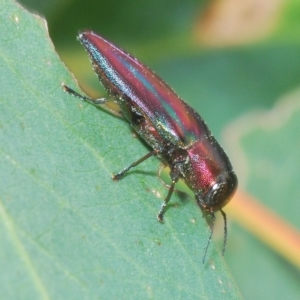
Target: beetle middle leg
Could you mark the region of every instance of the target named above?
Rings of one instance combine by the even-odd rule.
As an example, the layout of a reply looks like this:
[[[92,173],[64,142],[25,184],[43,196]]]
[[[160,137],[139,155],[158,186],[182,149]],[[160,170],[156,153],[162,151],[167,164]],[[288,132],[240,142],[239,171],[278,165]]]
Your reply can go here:
[[[132,168],[138,165],[147,159],[156,154],[160,151],[156,150],[153,150],[142,157],[128,166],[118,173],[114,175],[112,175],[112,179],[115,181],[117,181],[121,179],[125,174],[126,173]]]

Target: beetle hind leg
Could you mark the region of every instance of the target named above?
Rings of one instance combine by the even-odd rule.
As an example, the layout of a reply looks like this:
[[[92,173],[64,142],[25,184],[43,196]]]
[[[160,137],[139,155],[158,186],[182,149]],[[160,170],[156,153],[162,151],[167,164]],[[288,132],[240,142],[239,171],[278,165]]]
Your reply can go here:
[[[106,98],[93,99],[86,96],[80,94],[75,91],[69,87],[67,86],[63,83],[62,86],[65,92],[66,92],[82,100],[93,104],[94,105],[102,105],[108,101],[108,99]]]

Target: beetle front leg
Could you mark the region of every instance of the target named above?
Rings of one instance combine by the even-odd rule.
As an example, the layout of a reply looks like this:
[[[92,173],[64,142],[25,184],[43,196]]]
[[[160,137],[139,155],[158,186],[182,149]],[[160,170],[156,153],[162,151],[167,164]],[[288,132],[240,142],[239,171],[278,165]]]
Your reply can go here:
[[[127,167],[123,169],[123,170],[118,173],[114,175],[112,175],[112,179],[115,181],[118,181],[128,171],[132,168],[136,166],[152,156],[158,153],[160,151],[156,150],[154,150],[148,153],[138,160],[134,162]]]
[[[172,183],[168,192],[167,196],[164,201],[161,207],[157,216],[158,221],[163,222],[163,218],[168,202],[169,202],[174,191],[175,185],[177,182],[179,178],[180,171],[180,167],[177,166],[179,165],[175,165],[171,171],[170,174],[171,180],[172,178]]]

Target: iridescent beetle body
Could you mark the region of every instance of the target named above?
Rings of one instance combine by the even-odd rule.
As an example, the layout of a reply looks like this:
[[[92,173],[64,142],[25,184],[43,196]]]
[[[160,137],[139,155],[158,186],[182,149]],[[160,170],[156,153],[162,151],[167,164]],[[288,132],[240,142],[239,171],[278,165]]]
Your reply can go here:
[[[227,155],[212,135],[206,124],[197,112],[176,95],[171,88],[149,69],[128,54],[92,32],[85,32],[79,35],[79,39],[89,54],[95,71],[99,79],[106,89],[109,95],[117,101],[123,115],[135,130],[151,147],[152,151],[117,174],[112,177],[117,181],[130,169],[151,156],[156,155],[163,159],[170,167],[170,175],[172,182],[169,192],[158,214],[159,221],[163,221],[164,212],[173,192],[175,184],[179,178],[183,179],[194,192],[198,204],[202,211],[211,214],[214,224],[215,219],[214,212],[221,209],[225,222],[225,235],[224,248],[226,240],[226,218],[222,208],[230,199],[234,193],[237,185],[237,179]],[[97,105],[106,103],[107,99],[91,99],[78,94],[64,85],[66,91],[82,99]],[[205,250],[204,259],[213,230],[212,230]]]

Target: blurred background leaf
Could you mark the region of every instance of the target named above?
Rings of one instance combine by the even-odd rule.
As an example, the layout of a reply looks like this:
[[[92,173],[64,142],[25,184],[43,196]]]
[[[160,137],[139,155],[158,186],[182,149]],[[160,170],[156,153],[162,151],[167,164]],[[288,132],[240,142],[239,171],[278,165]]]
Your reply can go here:
[[[258,0],[204,1],[78,1],[21,1],[25,6],[46,18],[52,40],[59,55],[72,71],[82,87],[92,96],[105,95],[92,71],[85,52],[75,38],[79,30],[92,29],[133,54],[152,68],[201,114],[229,154],[240,180],[240,186],[255,197],[262,204],[299,230],[300,222],[298,217],[300,192],[298,184],[300,178],[299,145],[299,98],[297,92],[300,75],[300,6],[297,0],[282,1]],[[153,274],[162,268],[156,264],[162,254],[165,266],[180,261],[176,248],[164,234],[169,231],[173,238],[187,234],[184,249],[194,248],[195,253],[185,253],[194,264],[195,272],[178,274],[171,268],[167,277],[163,276],[147,285],[144,275],[139,274],[141,286],[153,298],[163,295],[168,298],[212,297],[206,289],[212,290],[213,299],[218,299],[217,288],[214,280],[223,276],[229,282],[229,277],[221,263],[217,261],[218,275],[209,273],[210,268],[202,266],[198,240],[204,240],[208,233],[192,200],[183,203],[174,199],[179,205],[178,209],[169,209],[165,226],[156,225],[155,214],[160,201],[153,193],[164,195],[166,190],[161,187],[155,176],[143,176],[137,172],[116,185],[110,183],[109,174],[128,163],[128,153],[134,157],[146,150],[138,141],[130,142],[129,130],[122,121],[84,105],[82,111],[78,111],[78,101],[61,94],[58,83],[70,80],[63,69],[57,67],[62,77],[42,85],[37,80],[35,88],[29,88],[31,97],[35,96],[51,114],[35,116],[36,102],[32,101],[32,107],[24,107],[32,113],[27,119],[21,118],[13,137],[21,137],[27,145],[29,140],[35,147],[21,148],[31,176],[39,178],[44,184],[51,178],[57,179],[48,190],[65,195],[63,200],[53,194],[53,201],[63,212],[52,216],[49,207],[25,207],[15,219],[23,230],[25,240],[27,227],[39,228],[33,240],[45,237],[46,243],[60,248],[45,251],[44,254],[52,257],[56,265],[63,261],[65,275],[71,270],[70,278],[82,286],[73,293],[78,297],[86,290],[97,292],[107,274],[113,285],[116,274],[110,273],[112,264],[122,267],[133,242],[142,247],[139,261],[153,267]],[[230,221],[228,246],[225,259],[244,299],[281,299],[283,290],[287,299],[298,299],[300,294],[299,267],[268,245],[265,239],[251,233],[245,224],[236,217],[239,213],[235,208],[236,196],[228,206],[228,216]],[[106,228],[108,221],[114,222],[114,215],[130,213],[137,222]],[[81,257],[88,247],[80,246],[78,237],[95,248],[93,253],[86,252],[86,269],[95,264],[92,272],[84,272]],[[39,139],[32,141],[30,133],[24,135],[24,128],[37,128],[42,117],[45,129],[37,133]],[[56,243],[60,232],[67,224],[73,224],[75,233],[66,242],[64,236]],[[61,292],[52,278],[61,273],[61,268],[41,280],[48,283],[51,291]],[[137,169],[155,174],[158,164],[155,158]],[[5,182],[6,186],[16,187],[17,181],[21,192],[29,185],[21,178],[14,176],[14,182]],[[27,219],[30,211],[39,212],[43,209],[49,213],[49,224],[45,215],[40,216],[40,223],[36,223],[37,216]],[[49,163],[43,172],[37,169],[43,160],[53,162],[53,173],[48,174]],[[2,94],[6,100],[25,101],[23,95],[16,96],[7,92]],[[128,293],[133,282],[126,268],[121,274],[128,285]],[[105,253],[98,253],[102,236],[109,245]],[[104,192],[111,195],[111,205],[103,206],[102,197]],[[275,120],[283,118],[280,112],[284,115],[295,110],[295,115],[278,124]],[[199,291],[200,284],[197,280],[208,280],[205,291]],[[68,259],[67,254],[71,240],[74,244],[74,252]],[[164,248],[159,254],[152,247],[164,242]],[[222,223],[215,236],[222,242]],[[2,84],[14,87],[2,73]],[[18,285],[26,291],[28,276]],[[126,195],[137,198],[143,197],[143,201],[128,201]],[[161,280],[172,283],[172,287],[158,285]],[[266,117],[273,109],[275,122]],[[151,231],[151,235],[140,237],[139,232]],[[43,193],[37,189],[35,197],[43,199]],[[36,146],[47,138],[43,149]],[[85,230],[78,217],[88,223]],[[42,265],[49,261],[37,256]],[[217,260],[213,249],[208,255]],[[19,149],[19,143],[6,142]],[[72,286],[69,281],[61,281],[67,287]],[[32,157],[32,164],[28,163],[28,152]],[[266,122],[267,131],[258,119]],[[112,293],[118,295],[118,288],[114,287]],[[133,266],[130,274],[138,275]],[[16,108],[18,103],[11,102],[11,107]],[[136,234],[131,238],[132,225]],[[136,298],[142,297],[135,288]],[[84,168],[94,164],[94,170]],[[5,218],[9,224],[9,209]],[[62,135],[60,127],[68,130]],[[123,202],[127,209],[119,209]],[[139,219],[148,220],[141,225]],[[122,237],[126,233],[127,245]],[[99,177],[99,167],[104,177]],[[75,187],[65,194],[71,185]],[[57,123],[54,128],[51,118]],[[66,206],[73,208],[65,212]],[[35,280],[37,288],[42,286]],[[115,244],[118,237],[122,242]],[[60,149],[62,141],[66,146]],[[73,168],[72,176],[67,174]],[[106,208],[105,216],[100,214]],[[49,91],[51,85],[56,89]],[[46,179],[42,181],[41,172]],[[123,247],[121,252],[114,252]]]

